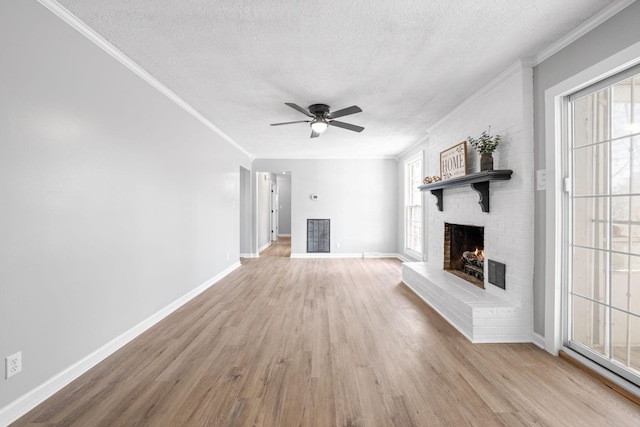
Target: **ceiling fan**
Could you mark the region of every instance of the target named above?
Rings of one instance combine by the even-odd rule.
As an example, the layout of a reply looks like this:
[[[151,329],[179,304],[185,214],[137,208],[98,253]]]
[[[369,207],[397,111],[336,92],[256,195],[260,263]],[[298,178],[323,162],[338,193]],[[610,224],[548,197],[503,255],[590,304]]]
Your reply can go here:
[[[305,109],[293,103],[286,103],[284,104],[304,114],[313,120],[305,120],[270,124],[276,126],[298,123],[309,123],[312,129],[311,138],[316,138],[330,126],[334,126],[357,132],[361,132],[365,128],[355,125],[335,120],[337,118],[352,114],[358,113],[363,111],[356,105],[336,111],[332,113],[329,106],[324,104],[314,104]]]

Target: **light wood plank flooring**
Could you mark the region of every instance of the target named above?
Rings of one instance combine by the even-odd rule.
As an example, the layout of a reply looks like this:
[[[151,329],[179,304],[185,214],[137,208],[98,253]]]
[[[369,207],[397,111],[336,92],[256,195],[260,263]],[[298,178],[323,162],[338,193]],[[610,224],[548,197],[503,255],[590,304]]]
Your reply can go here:
[[[290,259],[288,243],[282,241],[265,250],[259,259],[244,260],[242,267],[186,305],[19,420],[15,425],[96,426],[505,426],[535,425],[550,426],[640,426],[640,407],[568,363],[529,344],[499,345],[471,344],[400,282],[401,263],[390,259]]]

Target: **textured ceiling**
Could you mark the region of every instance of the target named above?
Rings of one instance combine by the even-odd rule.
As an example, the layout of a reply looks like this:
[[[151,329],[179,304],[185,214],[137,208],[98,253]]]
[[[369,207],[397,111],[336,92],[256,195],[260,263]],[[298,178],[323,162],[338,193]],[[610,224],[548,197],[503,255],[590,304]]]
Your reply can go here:
[[[393,157],[425,137],[429,128],[455,106],[519,59],[534,56],[609,4],[613,0],[483,0],[400,0],[327,0],[320,2],[293,0],[109,0],[57,0],[68,10],[175,93],[257,158]],[[284,102],[292,102],[304,107],[314,103],[327,103],[335,110],[357,104],[364,112],[339,119],[366,127],[362,134],[332,127],[319,138],[311,139],[308,123],[271,127],[269,123],[302,120],[306,117],[286,106]]]

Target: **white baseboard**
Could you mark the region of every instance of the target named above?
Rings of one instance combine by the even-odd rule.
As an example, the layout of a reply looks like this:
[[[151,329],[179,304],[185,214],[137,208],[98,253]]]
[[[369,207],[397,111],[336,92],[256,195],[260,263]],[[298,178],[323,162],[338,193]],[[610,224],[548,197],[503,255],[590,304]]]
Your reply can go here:
[[[268,243],[259,248],[257,252],[258,252],[258,254],[269,247],[270,245],[271,247],[272,243],[270,240]]]
[[[541,335],[534,332],[532,335],[532,343],[544,350],[545,348],[545,340],[544,336]]]
[[[278,234],[279,237],[289,237],[292,235],[290,234]]]
[[[399,254],[395,254],[396,258],[403,262],[415,262],[415,261],[403,255],[398,253]]]
[[[259,258],[259,255],[256,253],[240,253],[240,258]]]
[[[95,351],[4,407],[0,409],[0,426],[5,426],[15,421],[102,361],[119,349],[134,339],[167,316],[241,266],[238,261],[226,269],[168,305]]]
[[[362,253],[292,253],[290,257],[293,258],[303,258],[307,259],[320,258],[362,258]]]
[[[377,253],[363,253],[363,258],[394,258],[401,259],[399,254],[395,253],[379,253],[375,252]]]
[[[292,253],[290,257],[295,258],[311,259],[316,258],[396,258],[405,261],[400,254],[394,253]]]
[[[402,258],[400,259],[407,260],[404,262],[426,262],[421,258],[423,257],[419,257],[414,254],[405,252],[403,252],[398,255]]]

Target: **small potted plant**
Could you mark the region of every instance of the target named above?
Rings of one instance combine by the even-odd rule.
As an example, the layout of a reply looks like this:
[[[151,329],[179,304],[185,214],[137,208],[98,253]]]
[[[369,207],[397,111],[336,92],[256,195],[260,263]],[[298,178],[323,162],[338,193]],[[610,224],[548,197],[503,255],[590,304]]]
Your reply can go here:
[[[501,136],[497,135],[491,136],[487,131],[483,131],[480,137],[476,139],[469,136],[467,139],[470,144],[481,154],[480,165],[480,171],[493,170],[493,160],[492,153],[495,151],[501,140]]]

